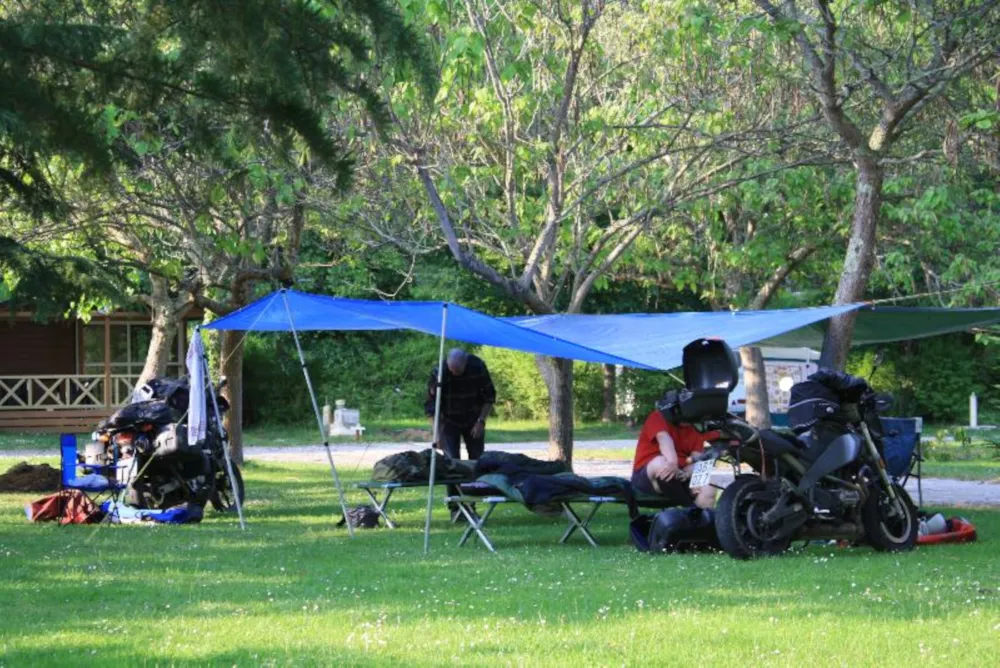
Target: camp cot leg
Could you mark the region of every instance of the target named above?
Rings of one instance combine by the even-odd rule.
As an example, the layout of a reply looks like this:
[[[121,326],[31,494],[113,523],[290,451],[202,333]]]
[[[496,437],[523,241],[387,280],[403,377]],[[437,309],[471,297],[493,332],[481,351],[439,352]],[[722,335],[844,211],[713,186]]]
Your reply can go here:
[[[458,544],[460,546],[464,545],[474,531],[490,552],[496,553],[495,548],[485,533],[483,529],[489,517],[497,506],[499,502],[494,500],[488,502],[488,506],[486,511],[481,517],[472,512],[467,503],[459,498],[457,502],[460,511],[466,519],[469,525],[466,529]],[[449,497],[454,500],[457,497]]]
[[[386,509],[392,494],[395,488],[391,487],[385,489],[385,494],[380,502],[377,496],[367,487],[361,487],[366,492],[373,503],[376,511],[385,521],[388,528],[393,529],[397,527],[391,520],[387,514]]]
[[[560,542],[565,543],[575,530],[579,529],[581,533],[590,544],[596,548],[598,544],[590,532],[587,526],[596,513],[602,502],[595,502],[585,521],[581,521],[579,517],[568,502],[562,502],[562,506],[570,525]]]
[[[282,290],[282,297],[300,362],[310,396],[318,426],[321,436],[335,487],[337,491],[345,522],[350,538],[356,537],[350,521],[346,521],[348,516],[345,496],[342,488],[329,445],[329,438],[324,427],[322,417],[313,387],[297,332],[288,302],[286,291]]]
[[[201,343],[203,371],[207,392],[211,400],[219,438],[222,444],[225,464],[233,495],[236,504],[239,522],[242,531],[246,528],[242,505],[233,470],[228,438],[226,438],[218,405],[215,389],[212,383],[200,327],[194,332]]]
[[[424,535],[424,554],[429,553],[429,541],[431,518],[432,514],[436,467],[436,450],[439,444],[437,443],[440,425],[441,389],[443,377],[444,359],[444,349],[446,333],[448,304],[444,303],[442,307],[442,313],[438,371],[435,392],[435,410],[434,414],[428,490],[428,495]]]
[[[605,501],[594,501],[590,511],[584,520],[580,523],[578,518],[572,511],[568,503],[563,503],[563,508],[569,522],[569,526],[559,542],[565,544],[575,531],[579,528],[586,530],[599,508]]]

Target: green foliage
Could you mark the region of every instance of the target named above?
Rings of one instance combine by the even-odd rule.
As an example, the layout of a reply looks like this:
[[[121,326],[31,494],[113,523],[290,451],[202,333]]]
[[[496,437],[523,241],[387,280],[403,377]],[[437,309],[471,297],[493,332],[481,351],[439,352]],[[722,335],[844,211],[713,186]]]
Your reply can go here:
[[[0,118],[0,201],[8,199],[35,215],[56,210],[60,196],[51,186],[46,162],[60,154],[104,174],[122,160],[111,144],[102,115],[109,104],[139,112],[152,112],[179,103],[186,106],[194,127],[189,140],[214,147],[226,134],[219,131],[219,120],[268,128],[281,148],[297,140],[307,145],[313,158],[335,172],[341,185],[346,184],[353,163],[347,147],[328,131],[324,114],[329,101],[343,95],[363,105],[382,126],[387,112],[365,74],[376,50],[399,73],[416,73],[425,101],[433,98],[437,83],[429,52],[390,0],[302,1],[292,0],[247,0],[219,2],[151,0],[123,3],[70,3],[63,0],[38,0],[5,7],[0,15]]]
[[[24,308],[31,310],[35,318],[42,319],[89,314],[92,309],[120,299],[125,289],[126,282],[123,276],[112,273],[113,265],[102,265],[81,257],[71,256],[55,256],[29,249],[7,237],[0,235],[0,301],[7,301],[11,312]]]
[[[344,398],[351,407],[359,407],[366,420],[422,419],[428,379],[437,364],[438,346],[434,338],[419,333],[383,333],[303,334],[303,348],[320,403]],[[247,424],[273,423],[286,424],[300,423],[312,417],[311,406],[292,340],[278,335],[252,335],[247,339],[244,366],[244,389]],[[500,348],[472,347],[472,351],[486,362],[497,390],[498,399],[493,415],[504,420],[545,420],[548,416],[548,394],[532,355]],[[576,419],[581,422],[599,420],[603,403],[603,379],[600,365],[576,363],[575,370]],[[446,346],[463,345],[449,341]]]
[[[638,423],[642,422],[655,407],[656,402],[661,399],[667,390],[683,388],[683,383],[676,377],[667,373],[625,368],[619,378],[618,397],[631,396],[633,405],[632,410],[628,417]],[[676,373],[680,373],[679,368]]]
[[[360,408],[364,417],[379,420],[422,417],[428,379],[437,362],[438,346],[432,337],[412,333],[387,332],[383,333],[305,333],[302,337],[303,349],[320,404],[345,399],[350,407]],[[299,423],[312,417],[312,409],[293,342],[286,336],[249,336],[244,364],[244,390],[247,423]]]
[[[885,346],[886,358],[871,382],[875,390],[891,392],[897,400],[892,413],[905,416],[920,416],[929,421],[938,422],[951,422],[967,418],[969,394],[973,392],[982,395],[992,371],[988,362],[992,354],[968,335],[956,334]],[[848,372],[867,378],[871,371],[875,352],[874,347],[852,353],[847,366]]]
[[[500,348],[483,348],[477,353],[487,364],[497,390],[496,414],[503,419],[532,419],[547,418],[549,401],[546,386],[537,368],[533,355]]]

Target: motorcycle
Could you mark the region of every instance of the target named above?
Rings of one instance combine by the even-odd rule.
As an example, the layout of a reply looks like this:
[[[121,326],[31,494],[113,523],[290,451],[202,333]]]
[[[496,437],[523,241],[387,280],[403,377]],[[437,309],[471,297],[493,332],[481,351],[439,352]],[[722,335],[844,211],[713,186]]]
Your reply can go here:
[[[118,462],[119,482],[125,487],[124,502],[137,508],[164,509],[186,502],[204,506],[210,503],[218,511],[230,511],[236,506],[224,452],[226,432],[219,429],[209,400],[207,408],[208,422],[205,439],[196,443],[188,443],[186,418],[189,390],[186,379],[154,379],[137,391],[139,400],[125,406],[99,424],[92,436],[93,444],[87,450],[100,452],[101,463]],[[214,389],[221,417],[229,408],[228,402],[219,394],[225,383],[224,378]],[[239,469],[233,464],[232,472],[241,503],[244,497],[244,484]]]
[[[883,458],[882,429],[878,414],[889,407],[892,400],[873,391],[864,379],[823,369],[791,388],[792,402],[788,415],[796,434],[782,434],[772,430],[757,430],[743,420],[725,412],[724,400],[719,401],[719,388],[732,387],[738,377],[735,358],[726,343],[716,340],[700,346],[702,357],[711,358],[704,377],[712,391],[701,397],[697,387],[665,405],[666,410],[720,433],[708,450],[701,454],[693,477],[712,469],[716,460],[730,461],[739,472],[741,464],[749,465],[753,473],[740,475],[721,493],[715,513],[716,531],[721,548],[734,558],[743,559],[783,553],[796,540],[837,539],[869,544],[878,551],[900,551],[914,548],[918,532],[917,510],[906,491],[888,477]],[[685,377],[688,360],[685,354]]]

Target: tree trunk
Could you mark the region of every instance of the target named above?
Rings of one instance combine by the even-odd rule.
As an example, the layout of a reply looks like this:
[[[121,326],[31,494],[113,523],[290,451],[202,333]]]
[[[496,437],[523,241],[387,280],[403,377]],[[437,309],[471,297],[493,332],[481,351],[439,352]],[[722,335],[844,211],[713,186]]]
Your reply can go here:
[[[616,369],[615,365],[609,364],[602,364],[603,382],[603,404],[601,421],[606,424],[615,422],[617,418],[616,389]]]
[[[178,323],[171,309],[163,310],[154,307],[151,338],[143,369],[136,384],[141,385],[153,378],[165,375],[169,361],[171,348],[174,343]]]
[[[573,382],[573,361],[564,359],[536,356],[536,363],[547,386],[550,401],[549,414],[549,459],[563,461],[567,466],[572,467],[574,413]]]
[[[180,305],[170,296],[168,282],[161,277],[151,276],[152,288],[147,300],[151,313],[152,334],[144,366],[136,385],[140,385],[151,379],[165,374],[170,357],[170,353],[186,301]]]
[[[844,264],[835,298],[835,304],[846,304],[859,301],[863,297],[874,263],[876,227],[882,201],[883,171],[873,156],[867,156],[858,160],[857,187],[851,233]],[[842,371],[845,367],[854,331],[856,311],[831,319],[825,337],[819,366]]]
[[[236,331],[223,331],[222,336],[221,357],[220,361],[221,365],[220,373],[227,378],[227,384],[223,392],[231,407],[224,419],[224,425],[229,435],[232,460],[242,465],[244,459],[242,434],[243,416],[243,403],[242,388],[244,348],[243,344],[244,332]],[[241,308],[249,302],[250,288],[244,281],[232,286],[232,311]]]
[[[739,349],[744,375],[744,384],[746,396],[746,409],[745,418],[748,423],[760,429],[771,428],[771,419],[769,409],[769,400],[767,388],[766,372],[761,349],[755,346],[745,346]]]
[[[242,375],[243,351],[242,340],[243,332],[235,331],[223,331],[222,335],[221,358],[222,362],[220,372],[228,381],[223,393],[230,405],[229,411],[224,417],[224,425],[229,435],[231,452],[231,456],[234,462],[243,464],[243,456],[242,425],[243,421],[242,390]]]

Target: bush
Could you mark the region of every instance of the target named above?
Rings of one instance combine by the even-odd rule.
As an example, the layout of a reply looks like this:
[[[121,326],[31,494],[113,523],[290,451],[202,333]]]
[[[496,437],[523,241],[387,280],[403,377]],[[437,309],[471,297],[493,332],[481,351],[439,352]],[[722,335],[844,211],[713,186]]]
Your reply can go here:
[[[984,346],[976,345],[972,335],[956,334],[886,346],[886,359],[870,383],[875,389],[892,393],[896,400],[892,413],[896,415],[917,415],[934,422],[952,422],[966,417],[969,393],[974,392],[981,394],[987,383],[992,365],[987,362],[988,352]],[[848,372],[866,378],[871,373],[876,349],[870,347],[853,353],[847,364]]]
[[[426,335],[397,332],[373,333],[307,333],[303,335],[303,349],[320,405],[341,399],[362,411],[362,420],[386,420],[422,417],[428,378],[437,365],[439,343]],[[312,418],[312,409],[292,338],[280,335],[252,335],[247,338],[244,367],[245,424],[266,423],[298,423]],[[486,362],[497,390],[496,416],[506,420],[547,420],[549,404],[547,389],[532,355],[506,349],[465,347]],[[574,389],[577,420],[592,421],[600,418],[603,401],[603,381],[600,364],[576,363],[574,370]],[[446,343],[446,349],[461,344]]]
[[[533,354],[499,348],[481,347],[476,352],[487,364],[497,390],[497,403],[494,410],[496,416],[506,420],[548,420],[549,408],[548,390],[538,368]],[[600,419],[603,405],[603,379],[601,365],[578,362],[574,364],[574,380],[575,416],[578,421],[595,421]]]
[[[349,406],[362,409],[362,420],[422,417],[427,380],[437,361],[438,348],[433,339],[422,335],[396,332],[371,333],[308,333],[303,336],[303,349],[319,403],[333,403],[338,399],[345,399]],[[244,369],[245,418],[247,425],[258,422],[295,423],[311,418],[312,408],[293,342],[289,336],[250,336],[247,341]]]
[[[548,396],[545,384],[537,368],[533,355],[501,348],[483,347],[475,353],[483,359],[490,371],[497,393],[497,402],[494,409],[496,417],[507,420],[524,420],[541,419],[548,415]]]
[[[620,401],[619,410],[628,417],[637,422],[642,422],[655,407],[656,402],[661,399],[667,390],[683,388],[683,383],[667,372],[650,371],[628,368],[624,368],[618,379],[618,394],[620,398],[629,397],[631,401],[631,406],[625,405]]]

